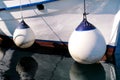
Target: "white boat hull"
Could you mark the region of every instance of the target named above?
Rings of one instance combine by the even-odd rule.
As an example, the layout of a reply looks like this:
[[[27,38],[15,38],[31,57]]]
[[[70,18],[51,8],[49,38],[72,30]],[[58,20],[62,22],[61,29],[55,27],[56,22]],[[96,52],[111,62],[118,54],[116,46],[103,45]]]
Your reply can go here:
[[[83,1],[81,0],[61,0],[59,1],[53,2],[45,4],[44,3],[45,9],[45,10],[40,11],[35,7],[37,6],[29,7],[33,9],[31,9],[27,8],[25,11],[23,7],[23,9],[22,14],[26,23],[28,24],[33,31],[35,35],[36,39],[45,40],[52,40],[59,41],[58,37],[53,33],[49,27],[51,27],[54,31],[61,39],[62,41],[66,41],[67,42],[73,30],[78,26],[82,19],[83,7]],[[107,44],[109,41],[111,33],[113,26],[114,18],[119,9],[118,10],[119,1],[110,0],[108,1],[101,1],[96,0],[92,1],[86,1],[87,7],[87,12],[91,13],[88,16],[88,21],[95,25],[102,33],[103,34]],[[21,13],[19,9],[14,10],[13,8],[13,10],[5,11],[1,11],[0,16],[0,34],[8,36],[13,36],[14,31],[18,24],[21,19]],[[6,0],[8,1],[1,1],[0,3],[3,8],[6,7],[16,6],[20,4],[21,3],[17,0],[14,0],[10,1]],[[21,4],[25,4],[37,2],[42,1],[40,0],[34,0],[36,1],[31,0],[31,2],[28,1],[30,0],[25,0],[21,2],[23,3]],[[111,5],[112,2],[112,7]]]
[[[79,25],[83,18],[83,0],[58,0],[60,1],[56,1],[49,3],[43,4],[45,8],[44,10],[39,10],[34,6],[22,8],[22,10],[21,10],[18,8],[6,10],[2,10],[0,13],[0,35],[4,35],[9,37],[13,37],[13,34],[16,28],[21,20],[21,16],[23,16],[24,20],[29,26],[32,30],[34,32],[36,41],[43,40],[47,41],[47,42],[52,41],[54,41],[46,45],[50,47],[54,47],[50,45],[57,41],[64,42],[68,42],[69,39],[71,35],[75,28]],[[117,39],[119,31],[119,22],[120,18],[118,17],[119,18],[115,17],[119,15],[119,6],[120,2],[119,0],[113,1],[115,0],[91,0],[93,1],[86,0],[86,7],[87,11],[89,14],[87,17],[88,21],[97,27],[97,29],[99,29],[105,39],[106,45],[110,45],[110,48],[108,50],[107,48],[108,54],[111,52],[110,57],[114,51],[117,41]],[[7,8],[20,5],[20,1],[16,0],[3,0],[0,2],[1,8]],[[21,0],[21,5],[36,3],[45,0],[25,0],[23,1]],[[38,44],[46,44],[44,41]],[[114,47],[111,48],[111,45],[112,46]],[[111,5],[112,3],[112,7]]]

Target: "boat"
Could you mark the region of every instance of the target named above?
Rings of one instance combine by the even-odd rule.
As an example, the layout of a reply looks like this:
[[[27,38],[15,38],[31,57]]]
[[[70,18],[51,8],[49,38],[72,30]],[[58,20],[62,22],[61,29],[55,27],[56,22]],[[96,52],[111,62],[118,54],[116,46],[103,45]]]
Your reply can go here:
[[[84,1],[82,0],[35,0],[23,0],[25,1],[19,0],[21,1],[15,0],[2,0],[0,3],[1,7],[0,8],[0,26],[1,44],[3,43],[8,46],[9,45],[15,44],[13,40],[13,35],[15,31],[17,26],[18,26],[22,19],[24,20],[33,32],[35,35],[35,40],[34,44],[29,48],[30,51],[33,47],[33,50],[38,49],[38,47],[51,48],[55,50],[63,51],[67,51],[67,54],[63,54],[61,55],[70,56],[68,50],[68,41],[71,35],[75,28],[79,25],[83,18],[83,7]],[[113,1],[115,0],[93,0],[91,1],[87,0],[86,3],[86,7],[88,15],[87,16],[88,21],[95,25],[100,31],[102,33],[106,43],[107,49],[103,58],[101,59],[103,60],[107,60],[110,62],[114,62],[114,55],[115,49],[117,45],[117,39],[119,35],[119,21],[120,19],[117,17],[120,15],[119,6],[119,0]],[[111,5],[112,3],[112,7]]]

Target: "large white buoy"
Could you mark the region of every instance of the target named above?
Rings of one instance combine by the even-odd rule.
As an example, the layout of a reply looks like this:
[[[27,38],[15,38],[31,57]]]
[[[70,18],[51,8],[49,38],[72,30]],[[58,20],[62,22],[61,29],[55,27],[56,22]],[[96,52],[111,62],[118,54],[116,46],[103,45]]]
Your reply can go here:
[[[69,40],[68,47],[69,51],[71,55],[74,60],[80,63],[87,64],[91,64],[99,61],[103,56],[106,50],[106,44],[104,38],[98,29],[92,25],[92,24],[88,22],[86,18],[81,22],[81,24],[75,29],[77,30],[74,30]]]
[[[33,45],[31,44],[33,44],[35,40],[35,36],[33,32],[30,28],[24,21],[23,19],[19,24],[17,28],[15,30],[13,35],[13,39],[16,45],[21,48],[27,48],[31,46]]]

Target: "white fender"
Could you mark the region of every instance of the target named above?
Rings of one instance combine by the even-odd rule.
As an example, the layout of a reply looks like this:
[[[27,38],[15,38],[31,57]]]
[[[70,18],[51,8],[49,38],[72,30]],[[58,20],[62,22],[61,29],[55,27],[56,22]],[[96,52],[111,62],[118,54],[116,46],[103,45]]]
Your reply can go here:
[[[76,30],[74,30],[69,40],[68,47],[69,51],[71,55],[74,60],[80,63],[87,64],[91,64],[99,61],[103,56],[106,50],[106,43],[102,35],[98,29],[97,29],[91,24],[85,21],[85,25],[84,23],[84,19],[83,21],[78,27]],[[83,28],[80,27],[84,26],[83,27]]]
[[[33,44],[35,40],[35,36],[33,32],[27,24],[26,24],[23,20],[15,30],[13,35],[13,39],[16,45],[17,46],[21,48],[27,48],[31,46],[33,45],[31,44]]]

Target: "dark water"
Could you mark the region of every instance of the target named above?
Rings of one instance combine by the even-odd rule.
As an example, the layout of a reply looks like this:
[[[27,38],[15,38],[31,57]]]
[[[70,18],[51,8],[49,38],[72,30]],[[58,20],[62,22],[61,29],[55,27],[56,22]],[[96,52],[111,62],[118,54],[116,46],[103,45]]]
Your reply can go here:
[[[53,53],[53,51],[48,51],[46,52],[42,50],[43,51],[35,52],[29,51],[17,49],[7,48],[3,48],[1,47],[0,53],[5,55],[1,61],[0,64],[1,62],[0,68],[3,75],[4,73],[6,78],[7,76],[7,80],[19,80],[20,78],[19,74],[16,71],[16,67],[17,63],[22,59],[20,58],[27,57],[32,57],[38,64],[38,68],[35,76],[35,80],[115,80],[115,76],[114,65],[102,62],[101,63],[97,63],[89,65],[78,64],[78,63],[74,61],[71,57],[65,57],[58,55],[49,55],[45,53]],[[56,54],[59,52],[55,51],[54,54]],[[28,64],[27,62],[26,64]]]

